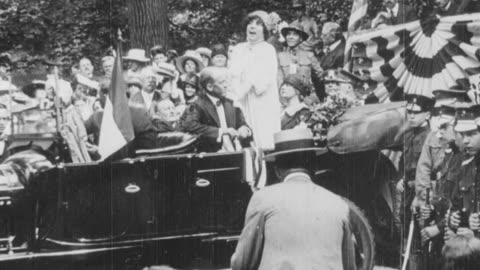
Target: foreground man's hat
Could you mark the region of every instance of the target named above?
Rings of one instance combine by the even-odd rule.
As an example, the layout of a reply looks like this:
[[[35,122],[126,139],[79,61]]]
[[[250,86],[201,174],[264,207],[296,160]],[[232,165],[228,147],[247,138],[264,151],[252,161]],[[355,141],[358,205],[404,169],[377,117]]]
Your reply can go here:
[[[276,157],[285,155],[290,154],[304,152],[314,152],[318,155],[325,154],[328,150],[325,148],[316,147],[314,143],[314,139],[312,131],[309,129],[289,129],[291,130],[286,130],[275,133],[274,135],[275,151],[265,156],[265,161],[275,161]]]

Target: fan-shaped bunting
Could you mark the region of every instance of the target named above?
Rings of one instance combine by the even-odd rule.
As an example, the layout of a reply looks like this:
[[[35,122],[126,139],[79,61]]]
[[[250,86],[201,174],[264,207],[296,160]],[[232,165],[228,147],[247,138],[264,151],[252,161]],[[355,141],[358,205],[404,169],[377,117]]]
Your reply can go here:
[[[420,94],[425,96],[432,97],[432,91],[439,89],[469,89],[469,77],[480,73],[480,13],[475,13],[441,18],[433,17],[420,21],[416,21],[403,25],[391,26],[371,32],[350,37],[349,41],[352,45],[352,71],[362,76],[377,87],[368,98],[368,102],[383,102],[389,99],[393,101],[402,100],[404,93]]]

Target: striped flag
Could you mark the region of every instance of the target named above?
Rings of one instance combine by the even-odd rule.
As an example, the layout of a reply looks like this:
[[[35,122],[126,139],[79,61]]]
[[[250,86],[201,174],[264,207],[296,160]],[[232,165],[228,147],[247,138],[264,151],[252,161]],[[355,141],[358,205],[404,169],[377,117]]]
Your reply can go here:
[[[120,49],[118,49],[117,52],[116,57],[109,94],[106,99],[100,133],[99,144],[99,152],[102,160],[106,159],[126,145],[126,144],[134,139],[134,131],[126,94],[126,85],[123,78],[122,65]]]
[[[416,21],[405,24],[387,27],[363,34],[351,36],[349,40],[353,47],[352,61],[354,73],[361,74],[372,84],[377,86],[368,99],[369,102],[381,102],[402,100],[405,93],[423,95],[429,97],[433,96],[433,91],[439,89],[459,89],[468,90],[470,86],[470,78],[480,74],[480,31],[478,31],[480,24],[480,13],[475,13],[440,18],[432,17],[422,21]]]
[[[360,23],[365,16],[366,16],[368,7],[368,0],[354,0],[352,6],[351,14],[349,19],[348,28],[348,32],[353,32],[358,29]]]

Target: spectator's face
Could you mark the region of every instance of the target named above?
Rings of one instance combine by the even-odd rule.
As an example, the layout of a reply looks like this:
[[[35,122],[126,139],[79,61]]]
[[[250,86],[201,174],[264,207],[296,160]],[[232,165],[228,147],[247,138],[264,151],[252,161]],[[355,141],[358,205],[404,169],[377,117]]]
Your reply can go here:
[[[454,130],[454,126],[452,122],[441,125],[439,128],[438,133],[439,138],[448,142],[451,141],[456,141],[457,137],[457,135],[455,131]]]
[[[474,131],[463,132],[459,134],[461,134],[463,143],[465,147],[465,150],[471,155],[475,155],[479,153],[480,151],[480,131],[476,130],[472,130]]]
[[[196,95],[196,87],[195,89],[192,85],[186,84],[185,87],[185,94],[187,97],[191,97],[195,95]]]
[[[10,118],[8,112],[9,111],[5,108],[0,108],[0,135],[4,135],[3,134],[5,130],[5,129],[10,122]]]
[[[283,98],[287,100],[289,100],[294,97],[298,96],[298,94],[295,88],[289,84],[285,83],[281,86],[280,90],[280,94],[281,98]]]
[[[252,42],[257,42],[263,40],[264,40],[264,31],[263,24],[257,19],[253,19],[247,26],[246,32],[247,34],[247,41]]]
[[[408,125],[412,128],[417,128],[422,126],[430,117],[430,112],[419,112],[408,110],[407,111],[407,115]]]
[[[142,63],[137,61],[129,61],[128,66],[129,69],[133,71],[139,71],[142,67]]]
[[[184,66],[185,71],[188,73],[196,73],[197,66],[195,62],[192,60],[186,60]]]
[[[104,110],[103,109],[99,100],[98,100],[94,102],[93,107],[93,111],[95,112],[100,111]]]
[[[388,9],[392,9],[396,4],[399,1],[397,0],[383,0],[383,2],[384,6],[388,8]]]
[[[143,84],[143,88],[142,90],[148,93],[152,93],[156,88],[157,84],[157,79],[155,75],[153,74],[147,74],[141,79],[143,79],[142,84]]]
[[[216,67],[226,67],[227,65],[227,57],[225,55],[219,54],[220,55],[215,55],[212,59],[212,65]]]
[[[295,47],[301,43],[301,38],[299,34],[297,32],[293,31],[288,31],[287,35],[286,36],[286,40],[288,47],[292,47],[291,48]]]
[[[79,67],[80,73],[90,78],[92,77],[94,69],[92,64],[90,60],[86,58],[83,58],[79,63]]]
[[[142,90],[136,85],[132,85],[134,84],[130,85],[129,85],[127,89],[128,96],[131,97],[140,91]]]
[[[102,68],[104,72],[107,77],[111,77],[112,75],[114,63],[114,61],[107,60],[109,61],[104,61],[102,64]]]
[[[227,92],[229,85],[228,75],[222,75],[217,78],[216,78],[214,83],[213,86],[213,92],[220,96],[225,96]]]
[[[86,100],[88,96],[89,89],[88,87],[81,84],[78,84],[75,89],[74,92],[73,97],[74,101],[85,100]]]
[[[177,120],[177,115],[174,104],[169,100],[163,100],[157,104],[157,116],[162,120],[168,122],[172,122]]]
[[[10,71],[10,66],[5,64],[1,65],[0,66],[0,73],[8,74]]]
[[[321,38],[323,42],[324,46],[328,46],[332,44],[336,41],[335,32],[335,30],[332,30],[328,31],[322,31]]]
[[[296,17],[300,17],[304,15],[304,9],[302,8],[297,8],[293,11],[295,11],[295,15]]]
[[[165,54],[159,53],[160,54],[156,54],[153,59],[153,62],[157,65],[161,63],[165,63],[167,62],[167,58]]]
[[[206,67],[209,66],[210,58],[207,56],[202,54],[201,56],[203,65]]]

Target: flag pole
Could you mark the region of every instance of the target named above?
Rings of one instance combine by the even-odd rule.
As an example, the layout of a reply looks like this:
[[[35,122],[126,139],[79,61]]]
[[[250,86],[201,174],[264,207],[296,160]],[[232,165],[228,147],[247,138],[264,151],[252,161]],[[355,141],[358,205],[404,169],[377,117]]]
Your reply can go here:
[[[53,72],[55,85],[54,90],[55,91],[54,100],[56,110],[56,114],[57,128],[61,129],[60,128],[63,124],[63,118],[61,114],[61,109],[60,107],[61,105],[59,97],[60,90],[59,85],[58,71],[58,67],[56,66],[54,66],[54,68]]]

